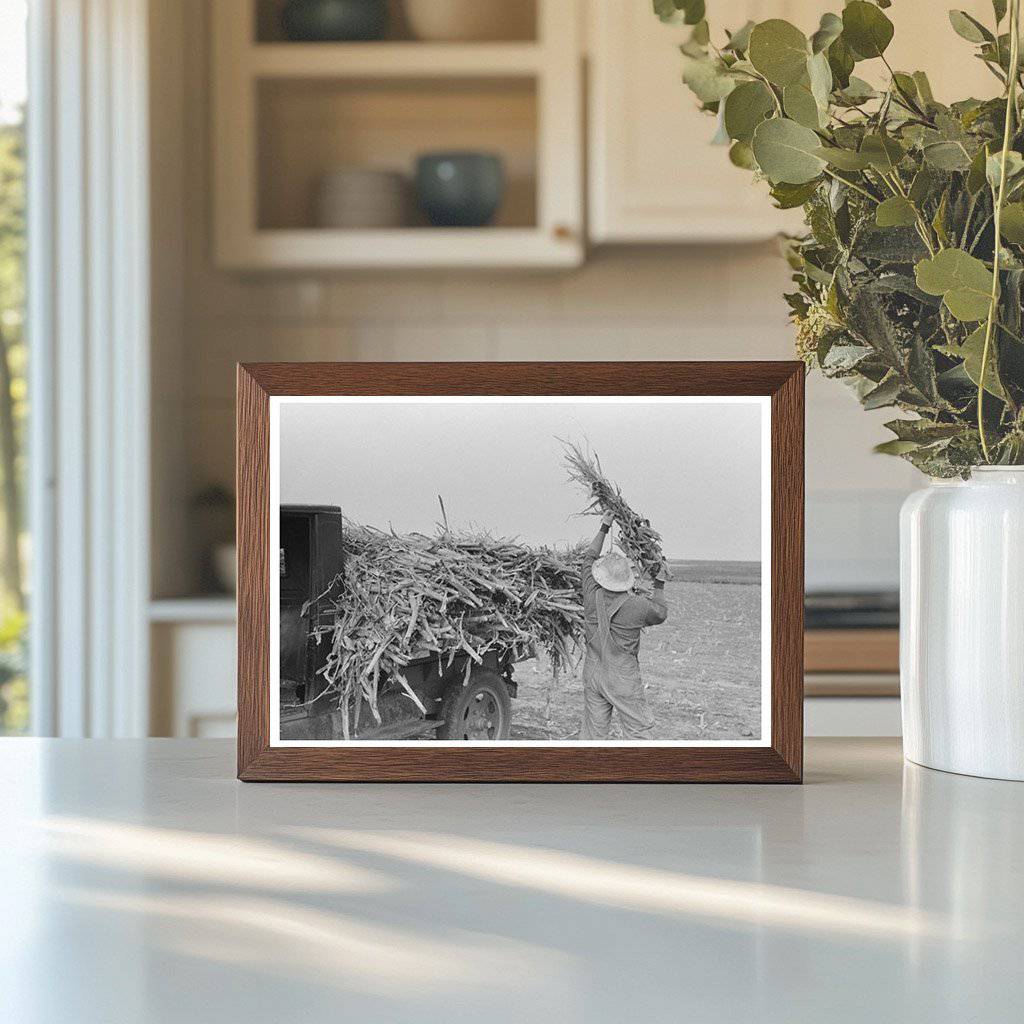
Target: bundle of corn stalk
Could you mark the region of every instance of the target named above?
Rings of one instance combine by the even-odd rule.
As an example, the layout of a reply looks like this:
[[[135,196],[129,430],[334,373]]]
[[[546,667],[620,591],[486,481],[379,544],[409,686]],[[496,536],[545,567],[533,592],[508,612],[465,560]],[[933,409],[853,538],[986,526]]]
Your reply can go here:
[[[522,657],[539,647],[549,655],[555,673],[573,660],[574,650],[582,635],[583,614],[580,602],[580,548],[565,551],[531,547],[481,534],[456,535],[443,528],[434,537],[421,534],[400,535],[347,523],[344,542],[345,571],[321,599],[321,622],[315,629],[319,643],[326,639],[332,644],[323,672],[331,695],[336,693],[346,740],[364,699],[378,723],[378,689],[382,679],[395,678],[415,705],[427,713],[404,674],[409,663],[435,657],[441,670],[450,668],[456,658],[466,656],[465,679],[490,650]]]
[[[663,553],[660,534],[653,529],[649,520],[633,510],[623,496],[620,489],[605,476],[597,454],[586,452],[578,445],[564,440],[565,462],[569,471],[569,479],[585,488],[591,499],[583,514],[612,514],[618,529],[618,543],[628,558],[635,562],[643,577],[659,571],[671,575]]]

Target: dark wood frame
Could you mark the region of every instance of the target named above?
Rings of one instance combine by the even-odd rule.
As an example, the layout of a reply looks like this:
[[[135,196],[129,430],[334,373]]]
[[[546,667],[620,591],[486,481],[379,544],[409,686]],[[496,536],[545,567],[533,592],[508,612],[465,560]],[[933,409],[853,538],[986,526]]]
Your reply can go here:
[[[395,781],[798,782],[802,779],[804,418],[804,366],[796,361],[750,362],[296,363],[239,364],[237,377],[238,697],[238,778],[247,781]],[[760,747],[528,747],[435,747],[428,743],[414,747],[270,747],[269,622],[269,396],[361,395],[746,395],[771,397],[772,578],[771,593],[772,745]]]

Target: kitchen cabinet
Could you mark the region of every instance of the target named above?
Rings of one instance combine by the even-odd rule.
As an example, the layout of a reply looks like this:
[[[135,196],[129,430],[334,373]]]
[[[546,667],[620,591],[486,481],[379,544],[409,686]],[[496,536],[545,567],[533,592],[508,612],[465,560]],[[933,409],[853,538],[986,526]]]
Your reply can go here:
[[[220,0],[211,7],[214,254],[217,266],[233,269],[278,269],[376,267],[552,267],[577,265],[583,257],[582,136],[582,91],[579,0],[535,0],[534,38],[481,42],[440,42],[412,40],[407,34],[370,42],[294,42],[282,38],[273,0]],[[493,226],[464,228],[430,226],[411,201],[401,227],[330,227],[317,222],[315,195],[325,177],[340,169],[399,172],[411,179],[417,156],[428,151],[474,150],[497,153],[503,161],[507,187]]]
[[[688,37],[689,27],[660,23],[647,2],[591,0],[588,23],[588,119],[589,231],[593,242],[719,242],[764,239],[800,225],[799,210],[782,214],[769,203],[766,184],[753,182],[751,174],[730,164],[725,147],[709,145],[717,127],[713,118],[699,111],[694,98],[682,82],[678,45]],[[782,17],[803,25],[817,24],[819,4],[801,0],[744,0],[711,8],[711,18],[725,19],[729,27],[739,27],[746,21]]]
[[[197,738],[234,737],[236,721],[236,627],[235,601],[229,597],[158,600],[151,603],[149,616],[151,624],[151,735]]]
[[[688,37],[689,27],[661,24],[645,0],[590,0],[588,11],[588,177],[589,235],[594,243],[663,242],[701,243],[765,239],[783,231],[801,229],[801,211],[778,211],[769,203],[766,184],[753,182],[750,173],[731,165],[724,147],[709,145],[716,128],[714,119],[700,112],[689,90],[682,83],[678,45]],[[946,101],[969,96],[991,96],[998,84],[973,56],[971,45],[953,34],[944,9],[905,1],[886,10],[897,28],[889,56],[894,67],[928,71],[937,98]],[[822,11],[843,7],[810,0],[738,0],[734,3],[709,5],[714,31],[740,27],[747,19],[786,18],[808,33],[816,29]],[[993,19],[989,0],[971,0],[961,6],[987,24]],[[877,70],[860,63],[857,74],[870,79],[886,72],[876,60]]]

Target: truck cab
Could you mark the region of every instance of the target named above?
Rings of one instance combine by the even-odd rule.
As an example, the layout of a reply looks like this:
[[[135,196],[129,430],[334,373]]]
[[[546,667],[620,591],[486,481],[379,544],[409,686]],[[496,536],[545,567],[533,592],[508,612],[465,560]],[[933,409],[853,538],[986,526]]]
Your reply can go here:
[[[340,507],[325,505],[282,505],[280,511],[279,543],[280,651],[280,683],[282,698],[288,693],[292,698],[291,703],[305,703],[317,697],[315,690],[318,682],[323,690],[322,678],[318,673],[326,658],[328,646],[323,643],[317,644],[310,627],[318,623],[320,612],[320,598],[343,572],[343,519]]]

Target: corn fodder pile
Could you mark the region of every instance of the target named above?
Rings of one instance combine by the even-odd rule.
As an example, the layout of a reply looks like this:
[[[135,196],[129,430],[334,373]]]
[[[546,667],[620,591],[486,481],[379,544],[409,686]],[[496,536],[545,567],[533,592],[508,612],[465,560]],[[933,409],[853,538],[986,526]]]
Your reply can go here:
[[[582,644],[584,619],[581,601],[581,562],[585,545],[565,550],[537,548],[483,534],[457,534],[440,525],[437,535],[400,535],[346,522],[343,541],[345,571],[320,598],[319,621],[313,627],[318,642],[331,644],[322,672],[328,685],[325,694],[333,698],[342,714],[344,739],[348,739],[364,700],[379,723],[378,698],[380,683],[394,678],[419,710],[427,713],[405,675],[407,666],[426,657],[436,658],[440,669],[448,669],[459,656],[466,656],[465,680],[489,651],[523,657],[538,649],[549,655],[554,674],[548,696],[549,703],[559,673],[574,661]],[[592,499],[584,514],[610,513],[615,517],[619,544],[645,575],[665,567],[659,534],[627,504],[618,487],[604,476],[598,459],[567,443],[566,458],[572,480],[584,486]]]
[[[660,534],[652,528],[649,520],[633,510],[622,495],[621,489],[605,476],[596,453],[587,453],[574,443],[564,442],[565,458],[570,480],[584,487],[592,500],[583,512],[597,514],[609,513],[614,516],[618,534],[618,543],[626,555],[635,562],[644,577],[660,571],[669,574],[662,547]]]
[[[466,674],[491,650],[525,656],[535,647],[548,653],[556,673],[573,660],[575,648],[582,635],[583,613],[580,601],[580,548],[565,551],[530,547],[485,535],[456,535],[444,530],[435,535],[398,535],[347,523],[344,537],[345,573],[326,593],[327,614],[317,631],[320,641],[332,643],[323,673],[343,712],[344,738],[349,738],[350,720],[358,720],[357,704],[367,701],[376,721],[379,682],[390,677],[398,680],[413,703],[426,712],[403,673],[409,663],[427,656],[438,658],[440,668],[449,668],[457,656],[467,655]]]

